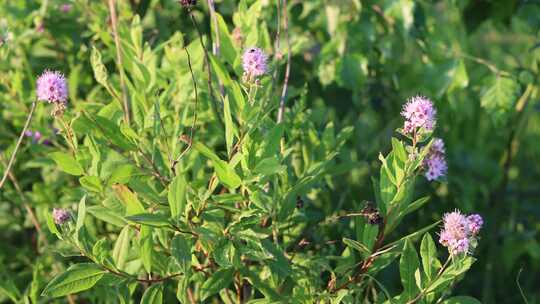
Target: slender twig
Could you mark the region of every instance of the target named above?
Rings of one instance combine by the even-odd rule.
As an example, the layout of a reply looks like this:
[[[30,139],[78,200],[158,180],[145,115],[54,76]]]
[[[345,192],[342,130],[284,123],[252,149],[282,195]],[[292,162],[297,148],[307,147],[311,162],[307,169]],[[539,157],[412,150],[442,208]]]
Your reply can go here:
[[[284,82],[281,95],[280,103],[277,120],[278,123],[282,122],[284,113],[285,103],[287,97],[288,85],[290,75],[291,57],[290,37],[289,32],[289,28],[287,8],[287,0],[283,0],[283,12],[284,26],[285,34],[287,49],[287,61]]]
[[[191,76],[194,89],[195,97],[195,101],[193,119],[192,126],[191,126],[189,139],[187,141],[187,146],[175,160],[171,164],[171,169],[174,174],[175,172],[175,166],[186,153],[191,149],[193,141],[195,134],[195,127],[197,119],[198,101],[198,90],[196,80],[193,71],[190,54],[187,48],[184,49],[187,55],[187,60],[189,69]]]
[[[212,20],[214,26],[215,38],[215,42],[213,42],[213,44],[212,51],[214,56],[219,57],[220,53],[220,35],[219,26],[216,13],[214,0],[207,0],[208,4],[210,13],[210,17]],[[222,82],[218,78],[218,83],[220,88],[220,92],[222,97],[224,96],[224,87]]]
[[[521,274],[523,270],[523,268],[519,268],[521,269],[519,270],[516,279],[516,283],[521,295],[523,300],[525,304],[527,304],[529,303],[525,295],[519,282],[519,279]]]
[[[212,74],[211,70],[210,57],[203,40],[202,32],[200,30],[197,22],[190,8],[188,11],[193,25],[195,27],[204,56],[204,60],[207,72],[207,82],[209,97],[210,95],[212,109],[214,113],[221,125],[223,125],[222,118],[219,114],[217,108],[218,107],[216,97],[215,99],[212,83]]]
[[[14,163],[16,158],[16,155],[19,149],[23,139],[25,135],[24,135],[28,128],[34,113],[36,105],[36,101],[34,101],[31,106],[31,108],[24,126],[23,129],[20,134],[19,138],[17,142],[14,150],[11,156],[6,168],[5,168],[3,177],[0,181],[0,189],[1,189],[7,178],[9,174],[10,170]]]
[[[120,77],[120,83],[122,92],[122,96],[124,112],[124,117],[125,121],[128,126],[130,125],[130,110],[128,98],[127,90],[125,82],[125,78],[122,61],[122,56],[121,45],[118,33],[117,26],[117,18],[115,4],[115,0],[108,0],[109,7],[112,27],[116,49],[117,67],[119,71]]]
[[[48,242],[45,236],[43,235],[41,227],[34,212],[29,204],[29,200],[22,190],[16,178],[12,172],[8,172],[8,176],[12,183],[16,191],[20,197],[23,202],[23,206],[27,212],[30,220],[38,233],[38,235],[43,241],[48,248]],[[0,160],[4,166],[6,165],[5,160],[0,153]]]
[[[276,36],[275,34],[274,45],[274,55],[273,59],[274,63],[274,71],[272,75],[272,79],[271,90],[269,91],[273,92],[274,90],[275,84],[277,80],[277,77],[279,69],[277,65],[277,63],[280,57],[280,49],[281,23],[281,0],[276,0],[277,23]]]

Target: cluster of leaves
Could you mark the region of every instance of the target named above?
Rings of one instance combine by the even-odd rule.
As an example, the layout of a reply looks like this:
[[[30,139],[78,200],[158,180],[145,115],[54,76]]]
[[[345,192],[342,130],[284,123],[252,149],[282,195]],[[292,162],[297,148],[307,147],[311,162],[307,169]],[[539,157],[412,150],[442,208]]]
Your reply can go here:
[[[535,183],[540,171],[530,160],[538,156],[538,116],[533,106],[538,93],[538,30],[540,10],[537,4],[508,1],[507,7],[473,1],[418,2],[406,0],[364,1],[217,1],[215,13],[203,0],[189,10],[172,0],[116,1],[118,44],[116,44],[107,1],[76,0],[67,13],[60,8],[66,1],[14,1],[0,4],[0,70],[0,138],[2,174],[34,95],[35,77],[45,68],[62,70],[68,78],[70,97],[64,121],[50,118],[48,106],[39,104],[32,126],[49,140],[49,145],[25,142],[10,180],[0,191],[0,209],[3,246],[0,250],[0,300],[38,303],[61,297],[58,301],[104,303],[236,302],[351,303],[478,303],[474,298],[449,294],[476,259],[466,256],[439,262],[443,256],[428,231],[438,226],[442,213],[454,208],[485,213],[489,231],[477,253],[479,261],[458,288],[458,294],[473,294],[489,304],[504,295],[509,304],[522,298],[508,282],[522,265],[532,268],[525,284],[525,297],[537,300],[538,228],[533,225],[539,211],[534,205]],[[390,137],[400,122],[398,113],[405,98],[420,91],[435,98],[439,111],[438,131],[447,143],[450,167],[448,183],[429,184],[417,175],[430,142],[418,146],[420,158],[408,158],[412,148],[406,139]],[[242,82],[241,56],[245,47],[259,46],[271,55],[270,72],[257,83]],[[288,56],[292,56],[284,121],[276,122]],[[50,209],[61,206],[73,211],[73,222],[56,226]],[[431,192],[435,198],[420,197],[422,192]],[[492,270],[502,261],[504,271]],[[371,221],[375,213],[381,221]]]

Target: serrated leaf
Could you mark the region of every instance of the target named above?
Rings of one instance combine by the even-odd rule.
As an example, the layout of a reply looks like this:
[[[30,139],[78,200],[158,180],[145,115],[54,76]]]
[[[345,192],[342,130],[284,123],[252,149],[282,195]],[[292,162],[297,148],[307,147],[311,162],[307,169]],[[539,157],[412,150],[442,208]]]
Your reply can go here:
[[[105,273],[105,271],[95,264],[91,263],[79,263],[81,264],[76,264],[70,267],[67,271],[56,277],[46,286],[42,293],[43,296],[59,297],[75,293],[86,290],[94,286],[101,278]]]

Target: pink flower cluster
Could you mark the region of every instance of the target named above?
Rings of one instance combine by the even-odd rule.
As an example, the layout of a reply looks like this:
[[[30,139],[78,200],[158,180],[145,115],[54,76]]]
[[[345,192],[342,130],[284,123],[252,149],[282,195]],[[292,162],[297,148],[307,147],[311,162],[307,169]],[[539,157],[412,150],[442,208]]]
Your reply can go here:
[[[443,220],[443,229],[440,234],[439,242],[444,246],[448,248],[448,250],[451,255],[466,254],[470,253],[476,247],[478,234],[483,224],[483,221],[481,216],[477,214],[466,216],[456,209],[455,211],[444,215]]]
[[[424,165],[425,171],[424,176],[430,181],[436,180],[446,175],[448,167],[445,158],[445,149],[443,140],[439,138],[435,138],[430,148],[430,150],[424,161]]]
[[[71,219],[71,215],[69,211],[65,209],[59,208],[54,208],[52,214],[53,219],[56,224],[61,225],[65,223],[69,220]]]
[[[259,48],[253,47],[247,49],[244,53],[242,57],[242,64],[245,75],[250,79],[264,75],[267,71],[267,55]]]
[[[428,131],[432,131],[434,129],[436,122],[436,110],[434,107],[432,102],[428,98],[421,96],[415,96],[410,98],[403,108],[401,114],[405,119],[403,130],[404,134],[411,134],[417,132],[423,128]]]
[[[37,98],[42,101],[46,101],[50,103],[66,103],[68,96],[68,89],[66,81],[64,75],[57,71],[53,71],[45,70],[45,72],[38,78],[37,83]]]

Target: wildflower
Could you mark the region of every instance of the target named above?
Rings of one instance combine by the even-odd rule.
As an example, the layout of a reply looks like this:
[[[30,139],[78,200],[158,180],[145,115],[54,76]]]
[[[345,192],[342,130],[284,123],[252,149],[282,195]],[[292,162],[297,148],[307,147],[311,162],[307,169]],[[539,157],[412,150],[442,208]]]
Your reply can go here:
[[[69,211],[65,209],[59,208],[54,208],[52,214],[54,221],[56,224],[61,225],[65,223],[69,220],[71,219],[71,215]]]
[[[436,110],[434,107],[432,102],[428,98],[421,96],[415,96],[410,98],[403,108],[401,115],[406,119],[404,123],[403,132],[409,134],[417,132],[422,128],[428,131],[432,131],[434,129],[436,122],[435,118],[436,114]]]
[[[47,70],[37,79],[37,96],[39,100],[46,101],[50,103],[61,103],[65,104],[67,102],[68,94],[68,90],[66,80],[63,74],[57,71],[51,71]]]
[[[454,212],[448,213],[443,216],[443,228],[440,234],[439,242],[444,246],[447,247],[451,255],[466,254],[470,253],[473,248],[477,245],[477,235],[482,224],[480,215],[475,214],[466,216],[456,209]]]
[[[32,142],[35,143],[39,142],[42,137],[42,134],[38,131],[33,132],[30,130],[26,130],[24,134],[26,137],[30,137],[32,138]]]
[[[253,47],[247,49],[244,53],[242,57],[242,63],[244,71],[245,76],[249,79],[264,75],[267,70],[267,55],[259,48]]]
[[[60,6],[60,10],[64,13],[69,13],[71,11],[72,7],[72,5],[67,3],[65,3]]]
[[[483,220],[481,216],[478,214],[472,214],[467,217],[468,222],[468,226],[471,233],[475,235],[478,234],[478,233],[481,228],[483,224]]]
[[[424,167],[426,170],[424,174],[426,178],[430,181],[436,180],[446,175],[448,167],[445,158],[445,149],[443,140],[439,138],[435,138],[430,148],[430,150],[424,161]]]

